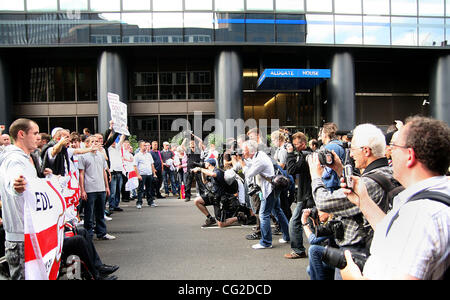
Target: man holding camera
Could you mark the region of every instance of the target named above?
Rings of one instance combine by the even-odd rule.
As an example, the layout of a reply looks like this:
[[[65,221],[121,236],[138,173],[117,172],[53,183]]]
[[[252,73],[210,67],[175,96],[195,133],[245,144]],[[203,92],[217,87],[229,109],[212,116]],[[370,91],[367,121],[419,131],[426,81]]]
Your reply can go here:
[[[348,201],[346,196],[341,189],[333,192],[327,189],[322,177],[323,167],[319,160],[318,154],[314,153],[308,161],[312,180],[312,189],[315,202],[318,209],[325,212],[331,213],[338,217],[340,217],[344,227],[344,235],[342,239],[336,239],[337,245],[343,249],[349,249],[359,252],[368,253],[368,249],[371,241],[372,232],[367,221],[363,216],[359,208]],[[399,185],[392,176],[392,171],[384,154],[386,145],[384,136],[381,130],[372,124],[363,124],[358,126],[353,130],[354,135],[350,152],[351,157],[355,160],[355,167],[361,171],[362,179],[366,185],[370,196],[380,208],[386,211],[388,207],[385,195],[386,191],[375,181],[368,176],[373,173],[379,174],[389,180],[394,185]],[[339,157],[333,151],[334,159],[333,164],[329,165],[341,177],[343,170],[343,166]],[[340,273],[335,273],[339,277]]]
[[[252,246],[253,249],[263,249],[272,248],[272,236],[270,220],[270,215],[272,212],[280,224],[283,235],[283,238],[278,240],[281,244],[290,241],[288,223],[287,219],[280,207],[279,193],[266,178],[272,178],[275,174],[273,164],[271,159],[264,151],[258,151],[258,143],[253,140],[248,140],[243,145],[243,156],[247,161],[243,160],[240,156],[237,157],[243,169],[246,179],[250,179],[254,177],[258,178],[262,196],[259,213],[261,232],[261,238],[259,243]]]
[[[289,222],[289,232],[291,240],[291,253],[285,254],[284,257],[288,259],[306,258],[306,250],[303,244],[303,233],[301,219],[302,213],[302,209],[306,207],[312,207],[314,204],[311,188],[311,179],[308,165],[306,161],[306,154],[311,153],[307,147],[307,137],[301,132],[297,132],[292,137],[292,141],[293,145],[287,144],[287,156],[286,165],[288,174],[294,176],[299,175],[299,183],[297,197],[297,204],[292,214],[292,216]],[[294,153],[294,146],[296,151]]]
[[[342,142],[337,139],[336,135],[338,128],[336,124],[331,122],[324,124],[321,133],[321,138],[323,145],[323,149],[330,151],[334,151],[343,163],[345,159],[345,150]],[[338,174],[331,168],[325,165],[322,175],[322,179],[324,183],[326,188],[332,192],[340,188],[340,183]]]

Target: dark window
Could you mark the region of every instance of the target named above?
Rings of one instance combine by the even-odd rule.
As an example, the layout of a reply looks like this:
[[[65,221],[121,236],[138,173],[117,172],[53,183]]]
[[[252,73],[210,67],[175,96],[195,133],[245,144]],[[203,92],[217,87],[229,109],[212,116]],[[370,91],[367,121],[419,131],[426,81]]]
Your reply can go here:
[[[91,132],[92,133],[94,133],[98,131],[97,122],[97,117],[79,117],[77,118],[78,122],[78,132],[81,133],[84,128],[88,128]]]
[[[274,14],[246,14],[246,42],[262,42],[264,43],[269,42],[275,42],[275,29]]]
[[[47,117],[41,118],[37,118],[33,117],[32,120],[38,124],[39,128],[39,132],[44,133],[49,133],[48,124],[48,119]]]
[[[160,99],[186,99],[186,71],[173,71],[169,72],[165,71],[159,73],[160,79]]]
[[[300,42],[304,43],[306,40],[306,26],[305,15],[301,15],[278,14],[276,17],[276,42]]]
[[[216,13],[215,26],[215,40],[219,42],[245,42],[245,20],[244,14],[222,13]]]
[[[172,125],[175,120],[180,119],[185,119],[186,121],[186,115],[161,115],[160,118],[160,142],[161,146],[164,141],[168,141],[174,138],[174,136],[178,135],[182,129],[183,128],[175,128],[174,132],[173,130],[172,132]]]
[[[54,44],[58,43],[58,24],[57,26],[58,15],[53,13],[46,14],[27,14],[27,22],[29,25],[27,26],[28,40],[28,44]]]
[[[212,90],[211,72],[209,71],[188,71],[188,91],[189,99],[213,99]]]
[[[78,66],[77,69],[77,93],[79,101],[97,101],[97,76],[95,67],[85,66]]]
[[[49,80],[48,87],[49,97],[49,101],[75,101],[75,67],[71,66],[67,66],[63,67],[48,67]]]
[[[138,141],[142,139],[148,141],[158,140],[158,116],[146,116],[144,117],[130,117],[130,133],[137,136]]]
[[[56,127],[63,127],[61,128],[68,129],[70,132],[75,131],[76,131],[76,118],[74,117],[50,117],[50,130],[51,130]]]
[[[34,102],[47,102],[47,88],[48,72],[48,68],[44,67],[32,67],[29,69],[28,88],[29,93],[26,98],[21,100],[27,101]]]
[[[0,14],[0,44],[7,44],[14,45],[23,44],[27,44],[27,38],[26,25],[24,24],[25,18],[26,18],[24,14]]]

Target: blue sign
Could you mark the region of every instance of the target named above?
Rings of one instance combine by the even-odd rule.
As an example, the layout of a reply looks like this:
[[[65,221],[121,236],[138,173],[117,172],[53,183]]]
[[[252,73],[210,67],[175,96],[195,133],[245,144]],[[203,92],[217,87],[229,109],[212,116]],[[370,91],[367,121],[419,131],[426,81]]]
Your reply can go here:
[[[257,84],[258,88],[281,88],[283,87],[291,89],[308,89],[331,77],[331,69],[266,69],[262,74],[258,80]]]

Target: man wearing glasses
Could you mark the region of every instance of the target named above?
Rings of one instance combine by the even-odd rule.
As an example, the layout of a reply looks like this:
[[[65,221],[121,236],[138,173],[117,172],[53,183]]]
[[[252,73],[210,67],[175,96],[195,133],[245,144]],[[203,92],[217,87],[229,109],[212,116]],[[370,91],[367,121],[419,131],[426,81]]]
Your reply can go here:
[[[450,129],[445,122],[422,117],[414,117],[407,120],[405,126],[400,129],[397,139],[391,143],[394,176],[406,189],[395,197],[393,209],[387,214],[374,205],[367,186],[359,178],[354,178],[354,192],[348,189],[343,189],[349,200],[359,207],[375,231],[371,249],[371,255],[366,262],[362,274],[353,262],[349,252],[345,252],[347,267],[341,271],[343,279],[445,279],[448,274],[448,267],[450,263],[450,242],[449,238],[450,220],[450,210],[449,206],[450,184],[448,176],[450,161]],[[436,196],[422,194],[425,192],[439,192],[443,196],[441,201],[429,200]]]
[[[340,240],[336,240],[337,245],[341,248],[368,253],[373,232],[369,224],[362,214],[359,208],[347,200],[347,197],[341,189],[331,192],[326,187],[321,177],[323,169],[318,159],[317,154],[313,154],[312,159],[308,160],[312,183],[312,192],[317,208],[321,211],[332,214],[341,219],[344,229],[344,237]],[[366,184],[368,192],[373,200],[382,210],[386,212],[388,207],[384,189],[375,181],[367,176],[371,174],[376,173],[391,181],[392,185],[398,186],[400,184],[393,179],[392,170],[388,165],[385,155],[386,144],[384,135],[380,129],[371,124],[363,124],[356,127],[353,131],[353,136],[350,154],[355,162],[355,167],[359,169],[362,176],[362,181]],[[338,156],[334,152],[334,164],[330,166],[341,178],[343,167],[341,161]],[[340,273],[336,271],[336,277],[340,278]]]

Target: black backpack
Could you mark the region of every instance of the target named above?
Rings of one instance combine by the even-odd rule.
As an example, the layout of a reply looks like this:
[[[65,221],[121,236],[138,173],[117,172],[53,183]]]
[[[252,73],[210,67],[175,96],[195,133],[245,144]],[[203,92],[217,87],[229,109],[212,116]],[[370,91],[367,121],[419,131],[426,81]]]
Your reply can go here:
[[[393,200],[400,192],[404,190],[404,187],[399,184],[400,185],[395,185],[392,181],[385,176],[379,173],[370,173],[372,174],[363,175],[375,181],[385,192],[384,197],[385,197],[382,202],[386,205],[386,207],[382,207],[382,209],[385,213],[391,210],[393,205]]]

